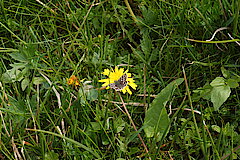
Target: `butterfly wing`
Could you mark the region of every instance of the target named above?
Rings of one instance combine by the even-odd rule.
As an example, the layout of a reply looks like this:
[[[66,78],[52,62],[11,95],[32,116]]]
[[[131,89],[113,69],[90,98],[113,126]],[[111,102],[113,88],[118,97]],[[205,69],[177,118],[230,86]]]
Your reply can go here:
[[[113,90],[119,91],[123,89],[127,84],[128,82],[127,83],[127,78],[128,78],[126,73],[120,77],[119,80],[118,80],[113,83],[109,84],[110,88],[115,89]]]

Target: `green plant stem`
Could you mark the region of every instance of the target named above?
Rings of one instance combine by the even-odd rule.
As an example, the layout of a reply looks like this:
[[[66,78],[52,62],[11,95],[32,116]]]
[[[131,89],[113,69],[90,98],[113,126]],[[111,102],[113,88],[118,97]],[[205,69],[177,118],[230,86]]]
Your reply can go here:
[[[194,111],[192,102],[190,92],[188,86],[188,84],[185,71],[184,68],[185,67],[182,67],[183,71],[184,79],[186,87],[186,91],[188,96],[190,105],[193,118],[195,129],[198,137],[201,141],[201,137],[199,132],[199,128],[198,128],[196,119]],[[200,146],[203,153],[205,159],[207,159],[207,156],[204,149],[203,142],[200,142]]]
[[[237,34],[237,29],[239,16],[240,8],[240,2],[238,1],[236,1],[236,8],[237,6],[234,18],[234,21],[233,26],[234,24],[233,29],[233,33],[236,34]]]
[[[131,8],[130,4],[129,4],[128,0],[124,0],[125,3],[129,12],[130,12],[130,16],[131,14],[132,18],[136,24],[137,20],[137,19],[134,13]]]
[[[1,25],[15,37],[21,42],[25,45],[28,44],[24,41],[13,32],[6,26],[2,23],[0,22]]]
[[[211,142],[213,146],[213,149],[216,154],[219,160],[220,159],[221,159],[219,155],[218,150],[217,150],[215,145],[214,142],[214,141],[208,128],[206,124],[204,122],[204,126],[207,131],[210,138]]]
[[[100,155],[92,150],[92,149],[72,139],[56,133],[48,131],[36,129],[32,129],[26,128],[26,130],[31,131],[39,132],[48,134],[56,136],[66,140],[67,141],[68,141],[74,144],[79,147],[80,147],[93,154],[96,158],[100,158]]]

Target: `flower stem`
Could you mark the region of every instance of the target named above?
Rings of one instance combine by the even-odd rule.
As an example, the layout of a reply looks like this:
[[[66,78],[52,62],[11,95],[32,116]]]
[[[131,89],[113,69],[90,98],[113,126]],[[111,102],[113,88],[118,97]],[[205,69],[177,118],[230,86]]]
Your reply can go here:
[[[133,127],[135,131],[138,131],[134,122],[131,117],[131,115],[130,115],[124,102],[122,97],[121,96],[121,95],[118,91],[119,96],[121,100],[125,111]],[[138,135],[138,136],[140,140],[141,141],[144,148],[147,154],[149,152],[148,149],[141,136],[139,132]]]

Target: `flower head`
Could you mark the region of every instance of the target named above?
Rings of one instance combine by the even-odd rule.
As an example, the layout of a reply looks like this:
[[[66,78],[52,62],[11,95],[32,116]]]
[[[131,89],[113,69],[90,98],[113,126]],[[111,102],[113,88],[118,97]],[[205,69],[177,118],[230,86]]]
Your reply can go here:
[[[84,79],[79,81],[79,79],[74,75],[73,75],[69,78],[67,78],[67,84],[70,85],[76,86],[80,86],[80,82],[83,82],[84,80]]]
[[[132,77],[131,79],[131,74],[130,72],[129,74],[127,69],[125,72],[123,68],[120,68],[120,69],[116,66],[114,70],[112,68],[111,72],[109,69],[104,69],[104,73],[103,71],[102,74],[108,76],[108,78],[107,79],[103,79],[99,80],[99,82],[103,82],[102,86],[107,88],[105,89],[107,89],[111,88],[117,90],[115,91],[120,91],[124,93],[124,95],[127,91],[130,94],[132,94],[132,92],[129,87],[130,86],[132,87],[130,88],[136,89],[137,85],[136,86],[135,81]]]

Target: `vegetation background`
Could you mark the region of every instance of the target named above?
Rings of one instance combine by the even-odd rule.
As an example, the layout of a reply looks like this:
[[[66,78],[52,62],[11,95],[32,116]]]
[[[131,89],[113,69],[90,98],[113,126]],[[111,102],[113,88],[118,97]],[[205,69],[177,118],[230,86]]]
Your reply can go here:
[[[216,1],[202,0],[167,0],[56,0],[0,0],[0,107],[0,159],[115,159],[119,160],[130,159],[240,159],[240,109],[239,89],[240,75],[239,17],[240,0],[220,0]],[[110,69],[116,66],[122,67],[132,73],[138,87],[132,95],[119,93],[113,90],[99,90],[102,84],[97,81],[105,77],[101,74],[106,68]],[[80,80],[84,79],[80,86],[68,85],[67,79],[74,75]],[[130,118],[136,124],[137,132],[133,128]],[[208,42],[214,33],[220,27],[213,40]],[[125,106],[131,116],[127,117]],[[144,149],[143,143],[148,147]],[[139,139],[139,134],[143,140]]]

